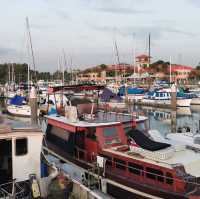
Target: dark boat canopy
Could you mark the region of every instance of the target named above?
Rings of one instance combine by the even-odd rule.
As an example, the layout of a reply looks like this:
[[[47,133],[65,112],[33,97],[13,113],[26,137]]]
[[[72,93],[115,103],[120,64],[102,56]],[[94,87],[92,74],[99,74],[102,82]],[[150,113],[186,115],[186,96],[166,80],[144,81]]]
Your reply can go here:
[[[142,148],[150,151],[155,151],[164,149],[170,147],[171,145],[166,143],[158,142],[152,140],[145,135],[140,131],[136,129],[131,129],[131,130],[127,132],[127,135],[133,139],[137,145],[138,145]]]
[[[122,101],[122,98],[116,94],[111,91],[110,89],[106,88],[102,91],[104,92],[101,94],[101,100],[104,102],[108,102],[112,99],[118,101]]]
[[[79,85],[72,85],[64,86],[50,87],[48,88],[48,92],[49,94],[54,93],[60,91],[65,91],[69,90],[74,91],[84,91],[82,90],[93,91],[91,90],[98,91],[103,90],[105,87],[101,85],[96,85],[90,84],[92,85],[77,84]]]

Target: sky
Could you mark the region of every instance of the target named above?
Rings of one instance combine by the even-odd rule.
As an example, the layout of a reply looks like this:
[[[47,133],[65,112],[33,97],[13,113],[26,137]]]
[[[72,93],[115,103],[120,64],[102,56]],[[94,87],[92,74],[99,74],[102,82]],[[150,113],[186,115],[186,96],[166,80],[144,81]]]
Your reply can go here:
[[[0,0],[1,5],[0,20],[1,27],[0,30],[0,63],[11,62],[28,62],[32,67],[25,17],[29,18],[30,29],[36,65],[36,70],[53,72],[57,69],[59,64],[67,68],[72,65],[76,69],[81,69],[97,65],[102,63],[109,64],[116,63],[116,59],[114,45],[114,39],[117,43],[119,54],[120,62],[133,63],[133,53],[135,48],[136,55],[146,53],[148,48],[148,34],[151,33],[151,55],[154,61],[161,59],[169,62],[170,55],[173,63],[195,66],[200,62],[200,0],[170,0],[166,1],[162,0],[27,0]]]

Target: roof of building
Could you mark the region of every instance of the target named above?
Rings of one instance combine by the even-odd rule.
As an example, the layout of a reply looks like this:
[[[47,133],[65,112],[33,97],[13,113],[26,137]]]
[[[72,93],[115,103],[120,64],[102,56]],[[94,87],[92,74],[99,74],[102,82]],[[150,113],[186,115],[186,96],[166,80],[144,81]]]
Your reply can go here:
[[[143,54],[139,55],[135,58],[149,58],[149,55]],[[151,57],[150,56],[150,58],[151,58]]]
[[[114,65],[109,65],[107,69],[107,71],[116,70],[121,71],[126,70],[128,70],[134,67],[128,64],[112,64]]]
[[[190,71],[194,69],[194,68],[190,66],[180,65],[176,64],[172,64],[172,70],[171,68],[172,72],[183,70],[190,70]]]

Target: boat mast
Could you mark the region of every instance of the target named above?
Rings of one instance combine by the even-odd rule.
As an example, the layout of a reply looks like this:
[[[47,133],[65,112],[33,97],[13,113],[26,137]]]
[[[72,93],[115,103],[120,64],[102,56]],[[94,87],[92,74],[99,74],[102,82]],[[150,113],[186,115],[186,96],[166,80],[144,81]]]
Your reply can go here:
[[[33,78],[36,84],[37,81],[36,74],[36,72],[35,59],[34,54],[32,42],[30,28],[28,17],[26,17],[26,21],[27,31],[29,39],[31,50],[32,60],[34,71],[34,78]]]
[[[28,69],[28,77],[27,75],[28,81],[27,79],[28,83],[27,85],[28,87],[28,94],[29,96],[30,89],[29,88],[30,76],[30,69],[29,64],[27,65]]]
[[[134,67],[133,65],[134,69],[133,67],[134,71],[134,86],[136,82],[135,79],[135,74],[136,70],[135,72],[136,62],[136,35],[134,32],[133,36],[134,44],[133,52],[133,56],[134,62],[133,61]]]
[[[148,43],[148,49],[149,63],[149,67],[151,63],[151,36],[149,32]]]
[[[65,74],[64,74],[66,70],[67,73],[68,69],[67,71],[67,66],[66,55],[64,49],[63,50],[63,56],[64,60],[63,73],[63,79],[65,78]]]
[[[10,78],[11,80],[10,75],[10,71],[11,73],[10,68],[10,64],[8,64],[8,84],[10,88],[10,80],[11,82]]]
[[[119,58],[118,46],[117,46],[116,38],[114,42],[115,51],[116,51],[117,63],[120,68],[120,59]],[[117,71],[115,67],[115,78],[116,78],[116,83],[117,83]],[[116,66],[115,66],[116,67]]]
[[[172,76],[171,71],[172,73],[171,68],[171,60],[172,62],[171,57],[170,55],[170,86],[172,82]]]
[[[72,56],[70,55],[69,54],[70,60],[70,71],[71,75],[69,76],[71,76],[70,80],[71,78],[71,82],[72,84],[74,79],[73,75],[72,62],[73,64],[72,60]]]

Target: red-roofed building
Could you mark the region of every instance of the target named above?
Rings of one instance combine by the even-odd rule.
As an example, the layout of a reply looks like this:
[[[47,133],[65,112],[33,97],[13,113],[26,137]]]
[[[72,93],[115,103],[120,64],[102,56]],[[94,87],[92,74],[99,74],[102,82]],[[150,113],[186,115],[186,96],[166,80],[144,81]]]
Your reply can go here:
[[[174,64],[173,63],[171,67],[172,77],[173,81],[187,81],[190,74],[194,69],[193,67],[189,66]],[[170,73],[170,66],[168,69]]]
[[[150,63],[151,56],[150,58],[149,56],[145,54],[142,54],[136,57],[136,62],[137,66],[139,69],[139,71],[142,67],[143,68],[149,67]]]

